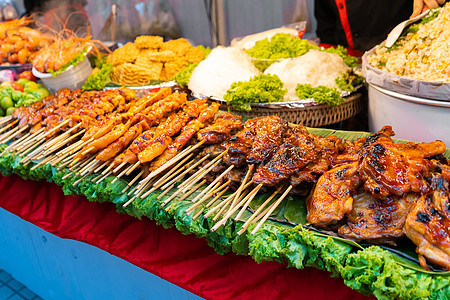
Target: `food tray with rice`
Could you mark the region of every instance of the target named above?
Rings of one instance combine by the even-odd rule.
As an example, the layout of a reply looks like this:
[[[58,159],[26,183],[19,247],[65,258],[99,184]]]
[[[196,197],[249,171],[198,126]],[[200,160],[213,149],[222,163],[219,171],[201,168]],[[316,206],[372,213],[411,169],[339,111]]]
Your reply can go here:
[[[218,47],[212,50],[208,57],[187,75],[188,79],[181,83],[175,78],[182,87],[186,86],[192,91],[194,96],[221,102],[223,108],[240,114],[246,117],[252,117],[273,114],[281,116],[291,122],[299,122],[316,126],[323,126],[342,121],[356,115],[362,108],[361,93],[354,94],[362,85],[362,78],[354,72],[354,68],[357,64],[357,59],[346,55],[345,49],[341,47],[334,49],[324,49],[307,41],[292,37],[288,34],[275,34],[270,41],[266,39],[255,43],[254,47],[245,51],[237,47]],[[262,69],[261,59],[266,63]]]
[[[450,13],[450,2],[442,7],[434,10],[418,24],[412,25],[406,32],[392,47],[388,48],[381,44],[366,52],[363,57],[362,71],[367,83],[392,91],[407,95],[438,100],[450,100]]]

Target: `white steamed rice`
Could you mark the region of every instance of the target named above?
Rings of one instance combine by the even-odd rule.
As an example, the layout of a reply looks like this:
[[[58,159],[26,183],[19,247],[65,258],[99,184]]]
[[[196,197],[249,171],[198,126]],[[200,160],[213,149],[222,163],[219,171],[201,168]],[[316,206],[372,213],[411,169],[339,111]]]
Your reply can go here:
[[[267,74],[277,75],[284,84],[284,88],[287,88],[288,92],[284,96],[285,101],[293,101],[298,100],[295,89],[298,83],[305,84],[310,84],[314,87],[321,85],[331,88],[338,88],[334,80],[341,74],[350,69],[339,55],[317,50],[310,50],[302,56],[290,59],[286,59],[271,65],[264,73]]]
[[[221,98],[223,98],[232,83],[239,81],[247,81],[252,77],[261,73],[252,63],[250,56],[236,47],[223,47],[219,46],[211,51],[207,58],[201,62],[194,70],[187,87],[192,91],[207,96],[215,96]]]

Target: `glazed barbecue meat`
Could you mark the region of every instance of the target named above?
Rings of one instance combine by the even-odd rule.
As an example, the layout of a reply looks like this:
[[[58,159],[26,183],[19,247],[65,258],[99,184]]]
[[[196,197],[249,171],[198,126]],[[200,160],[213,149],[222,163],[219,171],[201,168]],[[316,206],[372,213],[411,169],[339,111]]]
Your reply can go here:
[[[283,137],[288,128],[288,124],[277,116],[269,116],[265,117],[261,117],[252,119],[257,122],[254,131],[255,132],[254,141],[251,146],[251,149],[246,158],[247,164],[257,164],[262,163],[266,159],[271,157],[273,153],[283,142]]]
[[[361,191],[353,196],[353,209],[348,215],[347,224],[339,228],[338,233],[342,237],[358,241],[368,241],[375,243],[395,244],[395,239],[404,236],[403,228],[408,214],[411,208],[416,202],[418,198],[417,193],[410,193],[402,197],[392,195],[384,200],[377,199],[365,191]]]
[[[340,139],[334,136],[322,137],[316,136],[317,140],[320,145],[320,153],[318,156],[317,160],[311,162],[303,168],[298,171],[289,177],[289,181],[291,185],[295,187],[299,185],[303,182],[315,183],[320,175],[329,170],[334,164],[334,162],[339,154],[339,152],[345,149],[345,143]]]
[[[419,255],[419,262],[424,269],[427,269],[426,260],[450,270],[450,209],[449,192],[448,187],[449,183],[441,174],[434,174],[431,180],[431,192],[420,197],[416,204],[407,217],[406,224],[404,229],[408,238],[412,240],[417,247],[416,251]]]
[[[423,176],[432,165],[431,161],[427,159],[436,155],[441,154],[446,150],[444,142],[436,141],[429,143],[394,143],[387,138],[378,140],[378,141],[365,148],[362,154],[362,159],[358,170],[364,183],[364,188],[377,198],[384,199],[390,194],[401,196],[409,192],[426,192],[428,188]]]
[[[233,115],[230,113],[222,113],[215,119],[213,123],[205,128],[201,129],[198,133],[197,138],[200,142],[204,140],[206,144],[217,144],[222,142],[230,138],[233,132],[243,129],[242,116]]]
[[[344,216],[352,211],[353,203],[352,195],[360,184],[360,180],[357,171],[359,163],[355,162],[350,164],[340,166],[332,169],[321,176],[318,181],[312,195],[306,201],[308,212],[307,217],[307,221],[312,224],[321,227],[327,227],[342,219]]]
[[[255,129],[257,125],[257,118],[253,119],[250,119],[245,122],[244,128],[233,136],[227,141],[221,144],[222,148],[228,151],[224,157],[224,163],[228,165],[233,165],[238,166],[243,165],[246,161],[247,156],[251,148],[255,138]]]
[[[297,127],[289,128],[287,135],[283,143],[276,151],[270,160],[266,163],[258,168],[253,177],[253,182],[267,186],[275,186],[281,181],[289,178],[293,174],[304,167],[309,163],[316,160],[320,152],[320,146],[316,138],[309,134],[303,126],[299,125]]]

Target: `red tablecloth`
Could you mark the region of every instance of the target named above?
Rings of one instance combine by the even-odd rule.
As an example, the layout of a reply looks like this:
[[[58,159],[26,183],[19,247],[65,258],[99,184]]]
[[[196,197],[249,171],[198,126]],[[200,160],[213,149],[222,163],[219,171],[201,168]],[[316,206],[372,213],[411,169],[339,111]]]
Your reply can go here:
[[[165,229],[149,220],[139,220],[116,212],[115,206],[109,203],[94,203],[81,196],[65,196],[60,188],[54,184],[43,182],[26,181],[17,176],[0,177],[0,207],[62,238],[74,239],[98,247],[162,278],[207,299],[361,299],[365,297],[345,286],[341,278],[331,278],[329,273],[311,268],[298,270],[276,262],[265,262],[258,265],[252,258],[233,254],[221,255],[214,252],[204,240],[191,235],[185,236],[175,229]]]

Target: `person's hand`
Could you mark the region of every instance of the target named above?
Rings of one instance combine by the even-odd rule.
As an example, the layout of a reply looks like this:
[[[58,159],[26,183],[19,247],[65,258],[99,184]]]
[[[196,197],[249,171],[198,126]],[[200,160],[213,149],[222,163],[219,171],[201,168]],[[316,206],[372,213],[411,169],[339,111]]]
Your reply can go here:
[[[410,18],[412,18],[420,14],[426,10],[436,8],[445,3],[446,0],[414,0],[413,8],[413,12]]]

